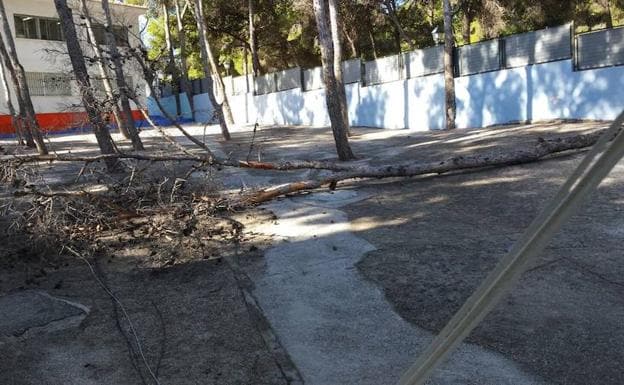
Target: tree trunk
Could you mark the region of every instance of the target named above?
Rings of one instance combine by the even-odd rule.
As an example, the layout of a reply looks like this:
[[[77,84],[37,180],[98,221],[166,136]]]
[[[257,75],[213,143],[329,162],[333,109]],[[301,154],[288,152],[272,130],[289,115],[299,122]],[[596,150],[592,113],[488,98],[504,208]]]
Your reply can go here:
[[[467,9],[463,14],[462,17],[462,31],[463,43],[466,44],[470,44],[471,42],[471,19]]]
[[[128,133],[123,131],[125,131],[121,117],[121,112],[114,94],[112,83],[111,85],[109,74],[105,67],[104,56],[97,42],[93,28],[92,21],[88,6],[86,0],[81,0],[81,7],[85,22],[89,42],[95,58],[97,62],[98,67],[107,98],[109,99],[112,106],[112,113],[114,118],[117,123],[118,128],[124,137],[128,138]]]
[[[31,131],[29,128],[25,110],[25,105],[18,82],[15,76],[15,72],[9,57],[4,41],[0,38],[0,56],[3,66],[3,73],[6,68],[16,92],[16,97],[18,104],[19,112],[16,116],[16,120],[12,118],[12,123],[16,131],[24,137],[27,146],[32,148],[37,147],[33,139]],[[5,88],[7,93],[7,100],[10,100],[10,89],[7,84]],[[6,73],[3,74],[5,75],[3,81],[6,81]]]
[[[18,145],[24,145],[23,137],[22,136],[21,127],[19,124],[20,117],[18,115],[14,107],[13,103],[11,99],[11,92],[7,80],[6,75],[6,71],[3,65],[0,62],[0,79],[4,93],[7,108],[11,117],[11,122],[14,129],[17,137]]]
[[[184,14],[181,10],[179,0],[174,0],[175,4],[178,42],[180,49],[180,60],[181,64],[180,83],[182,87],[182,91],[186,94],[193,117],[194,117],[194,103],[192,90],[189,79],[188,74],[186,43],[186,33],[183,21]]]
[[[223,80],[219,71],[218,66],[213,54],[208,40],[206,39],[205,43],[210,66],[214,79],[216,82],[216,87],[217,91],[221,94],[222,99],[221,103],[222,107],[223,115],[225,119],[228,126],[234,125],[234,120],[232,112],[230,106],[228,97]]]
[[[606,0],[605,6],[606,10],[605,16],[606,20],[606,28],[613,28],[613,20],[611,8],[611,2],[610,0]]]
[[[248,0],[248,13],[249,43],[252,60],[253,75],[256,77],[260,75],[261,71],[261,67],[257,49],[257,37],[255,32],[254,19],[255,12],[254,1],[256,0]]]
[[[453,57],[454,51],[454,40],[452,22],[453,11],[449,0],[443,0],[444,26],[444,69],[445,91],[445,104],[446,126],[447,129],[454,129],[455,127],[456,108],[454,80],[454,61]]]
[[[102,6],[105,16],[105,33],[107,45],[109,52],[109,60],[112,61],[115,78],[120,94],[120,101],[123,117],[124,127],[133,145],[136,150],[144,150],[143,145],[137,131],[132,114],[129,98],[130,93],[124,75],[122,62],[120,53],[117,46],[113,32],[113,23],[108,0],[102,0]]]
[[[39,154],[47,154],[48,152],[43,139],[36,116],[34,108],[27,83],[25,71],[18,58],[10,26],[4,5],[3,0],[0,0],[0,22],[3,35],[3,39],[6,44],[7,55],[11,64],[10,67],[7,67],[16,84],[16,89],[18,93],[18,98],[21,98],[24,114],[27,120],[27,129],[29,129]]]
[[[330,119],[333,134],[339,159],[343,161],[350,160],[355,158],[349,144],[347,131],[349,127],[344,125],[344,112],[340,100],[340,93],[334,69],[334,51],[333,40],[328,18],[329,14],[327,0],[313,0],[315,17],[319,36],[319,42],[321,50],[321,56],[327,108]]]
[[[373,34],[372,29],[369,29],[368,34],[371,45],[373,56],[374,59],[377,59],[378,57],[376,45],[376,42]]]
[[[77,35],[71,11],[67,5],[66,0],[54,0],[66,41],[68,52],[72,65],[73,70],[81,95],[83,104],[88,116],[90,122],[93,126],[96,138],[102,154],[111,154],[115,153],[115,147],[107,127],[97,107],[98,103],[93,94],[82,50]],[[115,159],[106,159],[107,168],[111,171],[116,170],[117,162]]]
[[[171,34],[170,25],[170,17],[168,9],[168,4],[167,0],[162,2],[163,25],[165,36],[166,47],[169,59],[168,62],[168,70],[171,76],[171,84],[176,104],[176,118],[178,118],[182,115],[180,98],[179,81],[177,66],[175,60],[175,56]]]
[[[343,23],[342,27],[343,33],[349,44],[349,47],[351,51],[351,57],[353,58],[357,58],[360,56],[359,53],[357,46],[355,42],[355,39],[350,36],[348,32],[345,28]]]
[[[346,96],[346,92],[343,78],[342,59],[342,47],[340,35],[341,24],[336,3],[336,0],[328,0],[329,16],[333,47],[333,67],[339,98],[340,107],[344,126],[347,133],[350,137],[350,128],[348,112],[348,106]]]
[[[400,40],[406,41],[411,51],[417,49],[412,41],[407,35],[401,25],[398,18],[396,11],[396,5],[395,0],[386,0],[385,5],[388,11],[388,15],[392,22],[395,28],[395,33],[397,37],[398,43],[398,53],[401,53]]]
[[[230,136],[227,123],[224,117],[222,106],[217,100],[214,91],[213,78],[211,75],[210,57],[211,57],[204,16],[202,0],[193,0],[196,21],[199,35],[199,39],[202,56],[202,62],[207,82],[208,89],[207,92],[214,109],[221,128],[222,134],[225,140],[230,140]]]

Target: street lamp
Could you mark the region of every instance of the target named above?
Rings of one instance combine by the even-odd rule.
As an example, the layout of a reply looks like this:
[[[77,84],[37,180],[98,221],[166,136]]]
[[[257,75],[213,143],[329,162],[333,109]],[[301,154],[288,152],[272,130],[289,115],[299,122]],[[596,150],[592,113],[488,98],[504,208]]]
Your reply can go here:
[[[439,45],[442,40],[442,37],[443,33],[438,31],[438,26],[436,26],[431,32],[433,40],[435,44],[435,45]]]
[[[229,60],[223,63],[223,65],[226,71],[226,76],[229,76],[230,63]]]

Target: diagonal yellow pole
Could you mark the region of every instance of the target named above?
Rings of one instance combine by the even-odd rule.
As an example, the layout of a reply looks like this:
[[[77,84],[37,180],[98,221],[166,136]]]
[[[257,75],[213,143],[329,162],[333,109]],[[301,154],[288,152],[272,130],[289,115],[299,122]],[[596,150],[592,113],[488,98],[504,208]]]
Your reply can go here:
[[[423,385],[433,372],[479,323],[500,300],[516,283],[529,264],[545,247],[565,221],[575,213],[580,203],[592,193],[624,155],[624,132],[621,128],[624,121],[624,111],[622,111],[586,156],[543,211],[534,220],[526,231],[469,298],[416,361],[401,377],[398,385]]]

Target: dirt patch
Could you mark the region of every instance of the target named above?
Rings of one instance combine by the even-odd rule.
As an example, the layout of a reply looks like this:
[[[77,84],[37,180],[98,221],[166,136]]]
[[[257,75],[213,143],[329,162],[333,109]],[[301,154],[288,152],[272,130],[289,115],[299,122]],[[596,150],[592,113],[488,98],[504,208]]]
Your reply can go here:
[[[60,329],[37,324],[38,332],[17,334],[0,341],[0,383],[21,384],[154,383],[151,372],[164,384],[283,384],[288,383],[280,359],[265,338],[266,326],[250,306],[235,264],[261,258],[270,238],[243,233],[241,221],[263,220],[271,214],[258,209],[236,214],[227,210],[206,177],[191,183],[178,177],[189,165],[176,165],[180,170],[169,174],[158,168],[153,175],[145,171],[124,174],[120,180],[102,182],[96,173],[84,177],[79,185],[58,183],[52,186],[44,182],[19,179],[5,187],[0,202],[4,214],[0,222],[0,295],[34,291],[79,304],[91,310],[80,324]],[[65,180],[72,180],[79,169],[64,174]]]
[[[473,173],[421,179],[365,188],[373,197],[345,208],[350,219],[362,229],[358,234],[379,248],[365,256],[358,266],[362,274],[380,286],[401,317],[421,327],[438,332],[520,235],[582,157],[578,155],[529,165]],[[624,283],[621,279],[624,269],[620,256],[623,225],[621,192],[624,187],[624,163],[621,163],[581,212],[568,223],[519,284],[469,337],[470,341],[502,353],[548,381],[564,384],[619,384],[624,373],[620,364],[624,358],[624,332],[622,328]]]

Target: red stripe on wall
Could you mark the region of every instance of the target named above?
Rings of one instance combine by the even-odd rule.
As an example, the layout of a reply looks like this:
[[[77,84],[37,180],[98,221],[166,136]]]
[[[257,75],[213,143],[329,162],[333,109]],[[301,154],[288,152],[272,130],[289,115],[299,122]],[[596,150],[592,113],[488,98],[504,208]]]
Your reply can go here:
[[[88,121],[87,114],[84,112],[65,112],[61,113],[40,113],[36,114],[37,120],[43,132],[48,133],[60,132],[68,130],[88,126]],[[14,134],[15,130],[12,124],[10,115],[0,115],[0,134]],[[138,120],[143,120],[143,116],[141,110],[132,110],[133,119]]]

